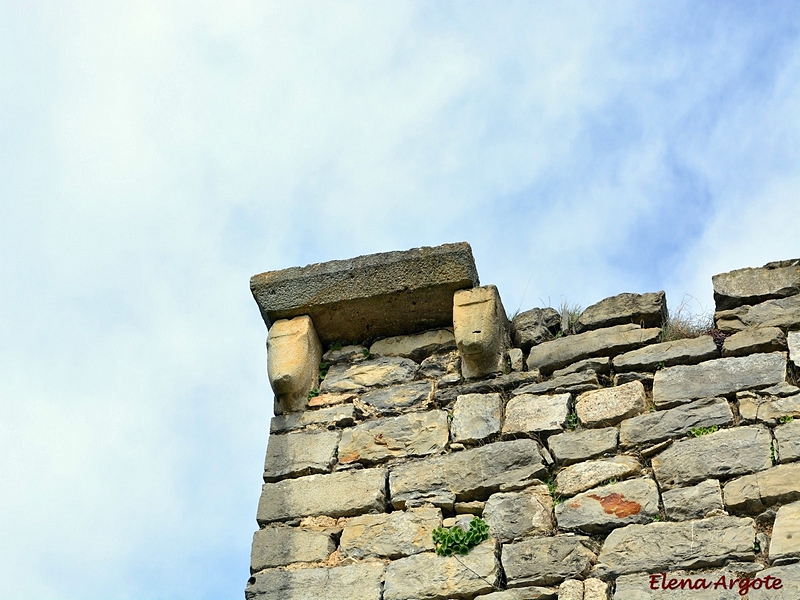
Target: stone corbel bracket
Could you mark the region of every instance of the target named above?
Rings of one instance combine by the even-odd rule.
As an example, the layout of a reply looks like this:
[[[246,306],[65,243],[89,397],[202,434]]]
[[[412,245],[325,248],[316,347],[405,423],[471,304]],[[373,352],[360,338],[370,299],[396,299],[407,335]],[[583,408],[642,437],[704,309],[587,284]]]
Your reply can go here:
[[[509,345],[509,323],[496,286],[489,285],[468,290],[462,290],[455,292],[453,300],[453,320],[454,334],[461,359],[462,375],[468,379],[483,377],[490,374],[503,372],[505,353]]]

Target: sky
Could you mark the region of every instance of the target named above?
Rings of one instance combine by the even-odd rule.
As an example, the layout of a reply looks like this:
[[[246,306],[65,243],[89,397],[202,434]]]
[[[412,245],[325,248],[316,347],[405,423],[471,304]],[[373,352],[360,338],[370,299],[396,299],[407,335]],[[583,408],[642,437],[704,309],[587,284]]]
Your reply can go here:
[[[508,313],[565,302],[585,306],[616,293],[665,290],[672,311],[683,303],[697,313],[713,310],[712,274],[800,256],[800,16],[797,2],[280,2],[0,0],[0,533],[0,597],[11,599],[242,599],[273,401],[266,374],[265,327],[248,289],[255,273],[378,252],[469,241],[483,284],[496,284]]]

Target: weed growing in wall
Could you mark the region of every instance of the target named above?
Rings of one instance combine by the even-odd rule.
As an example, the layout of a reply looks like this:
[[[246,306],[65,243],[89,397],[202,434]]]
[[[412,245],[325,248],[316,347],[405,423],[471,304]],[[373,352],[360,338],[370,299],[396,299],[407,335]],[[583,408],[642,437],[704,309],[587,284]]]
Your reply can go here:
[[[451,556],[456,553],[462,555],[466,555],[472,547],[476,546],[489,537],[488,530],[488,524],[481,518],[475,517],[470,523],[469,529],[465,530],[457,525],[450,528],[439,527],[434,530],[432,535],[436,553],[441,556]]]
[[[703,427],[691,428],[689,435],[691,437],[700,437],[704,435],[710,434],[719,430],[717,425],[707,427]]]

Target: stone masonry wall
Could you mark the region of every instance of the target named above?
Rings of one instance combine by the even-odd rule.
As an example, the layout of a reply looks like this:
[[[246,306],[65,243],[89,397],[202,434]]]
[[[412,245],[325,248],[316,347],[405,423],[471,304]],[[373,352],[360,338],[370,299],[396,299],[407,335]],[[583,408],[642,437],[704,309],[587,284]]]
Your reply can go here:
[[[716,330],[696,338],[662,342],[667,315],[665,293],[620,294],[588,307],[573,324],[551,308],[535,308],[508,320],[496,287],[480,286],[468,244],[453,244],[287,270],[254,277],[250,284],[269,328],[269,373],[275,400],[254,537],[247,600],[491,600],[800,599],[800,388],[800,259],[713,276]],[[488,522],[490,538],[462,557],[435,555],[431,532],[438,526],[467,525],[475,515]],[[339,337],[352,330],[359,339]]]

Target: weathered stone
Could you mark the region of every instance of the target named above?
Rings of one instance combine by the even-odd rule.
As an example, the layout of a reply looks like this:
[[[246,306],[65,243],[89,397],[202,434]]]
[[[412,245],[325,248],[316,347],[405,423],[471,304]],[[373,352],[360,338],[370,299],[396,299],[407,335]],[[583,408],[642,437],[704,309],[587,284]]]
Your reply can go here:
[[[576,326],[577,332],[626,324],[634,324],[649,328],[661,328],[666,321],[668,316],[665,292],[661,292],[643,294],[623,293],[603,300],[585,309],[578,320]]]
[[[455,503],[454,508],[456,514],[471,514],[477,516],[481,516],[485,506],[485,502],[481,501],[472,501],[470,502],[459,502]]]
[[[502,414],[502,398],[497,392],[490,394],[470,394],[458,396],[453,409],[453,417],[450,427],[452,441],[459,443],[472,443],[484,440],[500,433]]]
[[[800,388],[797,387],[786,382],[779,382],[778,384],[758,390],[759,395],[783,397],[790,396],[800,393]]]
[[[676,340],[654,344],[616,356],[613,360],[614,367],[617,372],[630,371],[654,371],[659,368],[663,368],[678,365],[690,365],[719,357],[719,352],[713,338],[707,334],[696,338]]]
[[[767,589],[765,584],[758,589],[750,589],[748,596],[749,600],[795,600],[800,597],[800,563],[783,566],[770,568],[759,572],[758,576],[762,581],[766,581],[769,576],[771,579],[771,588]],[[780,588],[776,589],[776,580],[780,580],[781,584]]]
[[[754,556],[755,525],[752,519],[721,516],[706,519],[674,523],[670,522],[656,522],[645,525],[634,524],[612,531],[606,538],[594,573],[602,577],[611,577],[643,571],[654,572],[719,566],[730,560],[752,560]]]
[[[556,476],[556,493],[563,496],[571,496],[594,487],[603,482],[613,478],[625,478],[638,473],[642,469],[635,457],[624,455],[619,455],[612,458],[587,461],[569,466],[561,470]]]
[[[308,403],[309,408],[315,408],[331,406],[353,401],[356,397],[356,395],[351,393],[326,393],[311,397]]]
[[[514,346],[521,348],[527,352],[532,346],[551,339],[560,329],[561,315],[554,308],[535,308],[516,315],[513,319],[511,325],[511,333]]]
[[[560,583],[558,594],[558,600],[583,600],[584,594],[584,585],[582,581],[570,579]]]
[[[493,592],[487,595],[482,595],[475,598],[475,600],[557,600],[558,591],[554,588],[536,587],[526,587]]]
[[[290,320],[282,319],[275,322],[269,332],[267,344],[267,361],[269,380],[275,396],[274,414],[304,410],[307,405],[309,391],[316,387],[319,376],[319,365],[322,353],[321,345],[311,319],[303,314]]]
[[[675,600],[679,598],[689,600],[732,600],[742,598],[738,593],[739,586],[732,580],[740,581],[739,577],[727,567],[723,570],[707,572],[688,572],[683,570],[649,574],[643,573],[620,576],[616,581],[614,600]]]
[[[512,588],[533,585],[553,585],[571,577],[582,577],[587,575],[596,555],[584,544],[589,542],[587,537],[567,535],[563,536],[530,538],[517,542],[503,545],[501,561],[505,570],[508,587]]]
[[[434,547],[432,536],[433,530],[440,526],[442,522],[441,510],[433,508],[420,508],[407,511],[398,511],[387,514],[364,515],[353,518],[345,527],[340,538],[339,552],[341,556],[359,559],[374,557],[394,559],[422,552],[433,551]]]
[[[649,523],[659,512],[659,496],[658,489],[654,481],[648,478],[639,478],[602,486],[577,495],[555,506],[555,514],[559,530],[579,529],[588,533],[606,532],[616,527],[633,523]]]
[[[519,372],[523,371],[524,365],[524,355],[521,349],[517,348],[510,348],[507,352],[508,359],[511,367],[511,371]]]
[[[460,358],[456,350],[439,354],[435,354],[423,360],[420,364],[418,376],[433,379],[438,379],[447,375],[457,374],[460,380]]]
[[[414,377],[418,367],[412,360],[399,357],[380,357],[351,365],[341,364],[333,365],[329,370],[320,387],[321,393],[336,392],[361,392],[371,387],[380,386],[386,386],[410,382]]]
[[[459,501],[482,500],[495,492],[523,488],[530,484],[533,480],[547,474],[536,442],[528,439],[511,441],[491,443],[484,446],[400,466],[391,471],[390,478],[391,499],[395,508],[402,509],[409,500],[452,495]]]
[[[776,455],[781,463],[785,463],[800,460],[800,420],[794,420],[774,428],[774,435],[776,442]]]
[[[393,561],[387,566],[383,600],[445,600],[459,597],[464,598],[491,591],[496,583],[499,575],[499,566],[495,557],[496,541],[490,539],[473,548],[467,555],[457,557],[441,557],[431,553],[418,554]]]
[[[599,357],[586,359],[579,361],[562,369],[558,369],[552,373],[553,377],[557,377],[585,371],[592,371],[605,374],[609,373],[611,366],[611,359],[608,357]]]
[[[723,398],[704,398],[672,409],[652,412],[623,421],[620,426],[620,446],[625,448],[641,444],[649,444],[656,443],[669,438],[679,437],[689,432],[692,428],[731,425],[733,421],[733,414],[727,401]]]
[[[547,535],[553,530],[552,513],[553,502],[546,485],[539,484],[518,492],[497,493],[490,496],[485,505],[483,516],[488,525],[492,536],[502,542],[506,542],[526,536],[536,534]]]
[[[571,335],[545,342],[533,347],[527,360],[528,369],[538,368],[544,375],[583,359],[600,356],[611,356],[637,348],[657,340],[661,333],[658,328],[645,329],[633,324],[627,324]]]
[[[749,354],[777,352],[786,350],[786,337],[782,330],[776,327],[757,327],[742,330],[726,338],[723,343],[722,356],[727,357],[745,356]]]
[[[333,517],[354,516],[372,511],[383,511],[385,507],[386,473],[385,469],[367,469],[346,471],[320,475],[313,475],[263,485],[257,513],[257,522],[261,525],[276,521],[293,519],[306,516],[327,515]]]
[[[557,463],[564,465],[568,465],[601,455],[615,450],[617,446],[618,430],[613,427],[606,428],[571,431],[549,437],[547,441],[550,450]]]
[[[541,378],[538,371],[530,371],[526,372],[517,372],[499,376],[494,378],[471,382],[458,386],[457,388],[437,391],[435,396],[440,405],[444,405],[451,401],[455,401],[458,395],[463,395],[475,393],[485,393],[502,392],[523,385],[540,381]]]
[[[652,459],[651,464],[657,480],[662,490],[696,483],[708,478],[730,477],[767,469],[772,466],[771,451],[772,438],[768,429],[762,425],[757,425],[717,431],[697,438],[679,441]]]
[[[354,344],[356,345],[347,345],[339,347],[333,347],[324,353],[322,357],[322,361],[329,365],[332,364],[346,362],[358,362],[364,360],[369,351],[362,345]]]
[[[744,268],[713,276],[714,297],[717,310],[731,309],[741,305],[750,305],[757,304],[769,299],[782,298],[800,293],[800,266],[787,266],[780,268]]]
[[[251,556],[251,572],[259,571],[264,569],[283,566],[298,562],[313,562],[324,561],[336,549],[336,545],[329,533],[302,529],[295,527],[267,527],[255,532],[253,538]]]
[[[595,371],[582,371],[558,377],[545,381],[537,383],[532,383],[513,390],[512,395],[532,394],[536,395],[540,394],[555,393],[579,393],[600,387]]]
[[[419,381],[407,384],[397,385],[373,390],[361,396],[361,402],[374,408],[379,413],[383,415],[397,414],[406,410],[425,408],[432,401],[433,393],[433,383],[428,381]]]
[[[462,361],[461,365],[463,376],[468,379],[480,378],[490,374],[503,372],[504,355],[507,348],[508,324],[506,315],[496,286],[489,286],[457,291],[453,297],[453,324],[455,338]]]
[[[620,386],[585,392],[578,397],[575,404],[575,408],[579,421],[585,426],[590,427],[614,425],[625,419],[646,411],[646,400],[644,388],[641,382],[635,381]]]
[[[613,386],[618,386],[635,381],[639,381],[649,386],[652,386],[654,375],[653,373],[631,372],[626,372],[624,373],[619,373],[614,375],[613,382]]]
[[[587,578],[584,582],[584,595],[583,600],[608,600],[608,584],[605,582],[597,578]]]
[[[796,367],[800,368],[800,331],[792,331],[788,333],[787,342],[789,353],[789,357]]]
[[[381,600],[382,581],[384,571],[383,563],[369,562],[331,568],[316,568],[292,570],[266,570],[255,574],[253,583],[248,585],[245,591],[245,600],[329,600],[333,598],[340,600]]]
[[[791,417],[794,418],[800,417],[800,393],[796,395],[782,398],[776,397],[771,398],[755,397],[741,397],[739,400],[739,409],[742,421],[746,423],[756,421],[774,425],[779,422],[779,419]]]
[[[343,340],[362,340],[369,337],[382,337],[414,333],[452,325],[453,295],[456,290],[471,288],[479,282],[470,246],[464,243],[412,249],[407,251],[382,253],[263,273],[251,278],[250,287],[267,327],[276,320],[306,314],[312,317],[321,341],[327,343]]]
[[[357,415],[357,411],[352,404],[345,404],[322,409],[274,416],[271,421],[270,428],[271,434],[279,433],[312,425],[323,425],[331,429],[335,427],[345,427],[353,424]]]
[[[316,473],[325,473],[330,471],[335,461],[336,449],[340,434],[336,432],[307,432],[291,433],[283,435],[273,435],[269,437],[264,469],[264,481],[269,482],[276,481],[282,478],[295,477]]]
[[[449,439],[447,411],[429,411],[409,414],[366,422],[343,431],[338,451],[338,462],[345,464],[354,462],[371,463],[380,462],[392,457],[423,456],[443,451]]]
[[[423,360],[433,354],[456,348],[455,339],[452,331],[448,329],[438,329],[427,331],[417,334],[384,338],[373,343],[369,350],[370,354],[380,356],[399,356],[412,359],[418,362]]]
[[[786,355],[781,353],[757,354],[744,357],[724,358],[708,361],[698,365],[670,367],[657,372],[654,379],[653,398],[655,405],[659,408],[666,408],[687,402],[693,399],[730,394],[743,390],[764,388],[784,380],[786,372]]]
[[[700,519],[724,510],[720,484],[716,479],[708,479],[695,486],[663,491],[662,498],[667,517],[672,520],[682,521],[693,519]]]
[[[723,491],[725,505],[728,510],[739,510],[749,513],[759,513],[766,507],[776,503],[800,500],[800,463],[790,463],[776,466],[767,470],[737,478],[727,482],[724,486]]]
[[[800,558],[800,502],[795,502],[778,508],[772,532],[771,542],[769,548],[769,558],[773,564],[777,561]]]
[[[504,434],[513,433],[527,433],[552,432],[562,430],[569,413],[569,406],[571,395],[567,393],[553,396],[539,396],[528,394],[516,396],[509,401],[506,407],[506,415],[502,430]]]
[[[796,329],[800,327],[800,295],[774,300],[770,300],[754,306],[743,306],[730,310],[722,311],[715,313],[715,320],[718,329],[725,333],[734,333],[750,327],[779,327],[783,329]]]

